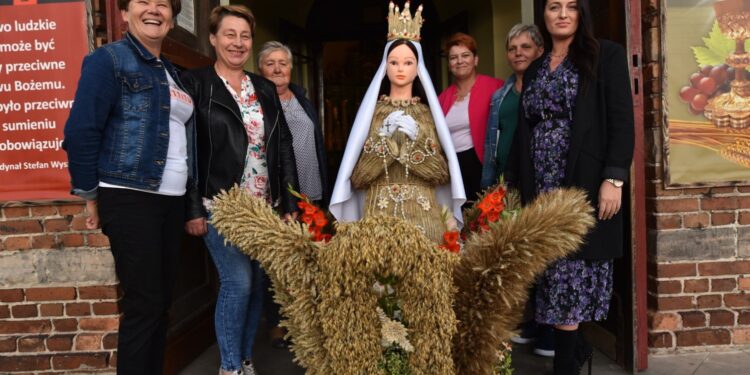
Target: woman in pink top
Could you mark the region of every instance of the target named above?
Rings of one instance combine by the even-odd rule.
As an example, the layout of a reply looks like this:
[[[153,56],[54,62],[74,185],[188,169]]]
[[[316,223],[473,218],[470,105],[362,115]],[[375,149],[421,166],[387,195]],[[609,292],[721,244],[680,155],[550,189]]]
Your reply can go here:
[[[478,74],[476,68],[479,60],[476,48],[476,42],[474,38],[464,33],[456,33],[449,38],[445,45],[445,51],[448,56],[449,68],[454,78],[454,83],[439,95],[439,99],[456,151],[466,194],[467,204],[475,199],[480,189],[480,184],[484,151],[484,139],[492,94],[504,84],[502,80],[487,76]]]

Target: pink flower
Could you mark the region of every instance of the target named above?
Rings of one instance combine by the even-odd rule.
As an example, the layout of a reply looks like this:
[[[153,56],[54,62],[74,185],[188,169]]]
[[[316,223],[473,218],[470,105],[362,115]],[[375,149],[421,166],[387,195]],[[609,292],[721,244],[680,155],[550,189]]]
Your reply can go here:
[[[254,184],[255,188],[260,189],[265,189],[266,186],[268,181],[268,177],[266,176],[255,176],[254,179]]]

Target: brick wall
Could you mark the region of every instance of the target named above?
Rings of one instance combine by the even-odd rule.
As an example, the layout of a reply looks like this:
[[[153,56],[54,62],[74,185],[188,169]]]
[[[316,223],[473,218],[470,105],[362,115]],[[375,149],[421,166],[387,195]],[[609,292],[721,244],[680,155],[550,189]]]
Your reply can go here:
[[[113,372],[116,361],[117,330],[119,319],[117,304],[118,296],[113,264],[106,237],[98,231],[87,231],[84,226],[83,203],[76,202],[60,204],[23,204],[3,208],[0,220],[0,373],[28,373]]]
[[[653,352],[672,352],[750,347],[750,187],[739,186],[687,189],[665,189],[663,175],[663,134],[664,130],[661,73],[662,52],[661,39],[663,14],[660,0],[643,0],[645,125],[647,162],[647,197],[649,262],[648,266],[649,344]]]

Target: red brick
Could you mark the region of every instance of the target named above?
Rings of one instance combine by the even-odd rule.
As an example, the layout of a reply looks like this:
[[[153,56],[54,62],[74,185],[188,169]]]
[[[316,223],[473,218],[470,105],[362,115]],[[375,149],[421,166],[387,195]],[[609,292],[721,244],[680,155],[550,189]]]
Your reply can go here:
[[[735,212],[711,212],[711,226],[719,226],[733,224],[735,223]]]
[[[3,352],[13,352],[17,351],[17,345],[16,347],[17,337],[1,337],[0,340],[0,353]]]
[[[31,215],[35,217],[39,217],[54,216],[58,214],[57,210],[55,206],[33,206],[35,207],[31,207]]]
[[[681,281],[677,280],[656,280],[656,289],[657,293],[661,295],[670,294],[679,294],[682,290],[682,285]]]
[[[709,283],[708,279],[695,279],[691,280],[684,280],[684,293],[701,293],[709,291]]]
[[[698,309],[714,308],[721,307],[722,299],[721,295],[705,295],[697,297],[697,305]]]
[[[716,292],[733,291],[736,287],[736,283],[735,279],[731,278],[724,278],[720,279],[711,279],[711,291]]]
[[[697,211],[699,208],[699,200],[694,198],[678,198],[676,199],[657,199],[655,202],[655,212],[661,213],[676,212],[688,212]]]
[[[83,318],[79,320],[79,325],[82,330],[91,331],[117,331],[119,324],[119,317],[114,317],[112,318]]]
[[[109,358],[109,367],[112,368],[116,368],[117,366],[117,351],[113,351]]]
[[[735,328],[733,331],[733,343],[736,345],[741,345],[750,344],[750,329],[744,328]]]
[[[87,316],[91,315],[91,307],[89,303],[69,303],[65,305],[66,314],[69,316]]]
[[[14,250],[27,250],[31,248],[31,241],[29,236],[15,236],[11,237],[6,237],[3,241],[3,249],[11,251]]]
[[[742,290],[750,290],[750,277],[741,277],[738,279],[739,283],[739,289]]]
[[[45,232],[62,232],[70,230],[70,223],[68,219],[46,219],[44,223]]]
[[[707,213],[699,213],[695,214],[687,214],[683,216],[683,224],[685,228],[697,229],[706,228],[709,224],[709,217]]]
[[[102,341],[103,347],[105,349],[117,349],[118,335],[117,333],[110,333],[105,335]]]
[[[30,288],[26,290],[26,297],[28,301],[39,301],[74,300],[76,297],[76,291],[74,287],[55,287],[51,288]]]
[[[112,285],[110,286],[101,286],[81,287],[80,286],[78,290],[80,299],[113,299],[117,298],[117,286]]]
[[[47,234],[43,235],[32,236],[32,244],[33,248],[38,249],[56,249],[60,247],[60,243],[57,240],[55,235],[50,235]]]
[[[37,305],[27,304],[25,305],[16,305],[11,308],[13,317],[16,318],[26,318],[37,317],[38,315]]]
[[[651,348],[671,348],[673,345],[672,333],[671,335],[669,332],[649,332],[648,337],[648,346]]]
[[[739,208],[744,209],[750,208],[750,196],[740,196],[742,197],[738,197]]]
[[[679,328],[679,318],[677,314],[671,313],[665,313],[657,312],[655,313],[649,314],[650,324],[650,328],[657,331],[673,331]]]
[[[109,243],[108,238],[106,235],[99,233],[92,234],[86,234],[86,242],[88,246],[93,247],[109,247]]]
[[[737,186],[739,192],[742,193],[750,193],[750,185],[746,186]]]
[[[47,347],[49,351],[70,351],[72,347],[73,341],[73,335],[57,335],[48,337],[46,341]]]
[[[0,302],[19,302],[24,301],[24,295],[22,289],[0,289]]]
[[[63,314],[63,305],[61,304],[43,304],[39,306],[41,316],[45,317],[50,316],[62,316]]]
[[[37,220],[15,220],[13,221],[8,221],[0,222],[0,235],[26,234],[31,233],[37,233],[42,232],[42,228],[41,223]]]
[[[709,316],[709,324],[711,327],[722,326],[734,326],[735,322],[735,315],[732,311],[726,310],[712,310],[708,311]]]
[[[677,229],[682,227],[682,218],[678,215],[659,215],[654,217],[654,223],[653,227],[660,230],[669,229]]]
[[[78,330],[78,320],[71,318],[69,319],[59,319],[53,320],[54,331],[61,332],[70,332]]]
[[[29,371],[46,370],[50,369],[50,355],[30,355],[28,356],[0,356],[0,372],[12,372]]]
[[[719,275],[732,275],[746,273],[750,273],[750,261],[725,261],[723,262],[711,262],[699,263],[698,266],[699,274],[708,276]]]
[[[657,264],[657,277],[662,278],[684,277],[695,276],[697,275],[696,270],[696,263],[676,263],[674,264]]]
[[[75,339],[75,344],[74,348],[78,351],[93,351],[101,349],[102,338],[102,334],[79,334]]]
[[[0,305],[0,319],[5,319],[10,318],[10,310],[9,306],[5,305]]]
[[[24,334],[43,333],[49,332],[51,329],[50,320],[6,320],[4,321],[0,321],[0,334],[5,334],[20,333]]]
[[[700,330],[680,331],[676,332],[677,344],[678,347],[698,346],[726,345],[731,344],[731,336],[729,331],[725,329],[698,329]]]
[[[104,302],[100,303],[93,303],[93,310],[95,315],[115,315],[119,313],[119,311],[117,303],[111,302]]]
[[[29,215],[29,208],[27,207],[6,207],[2,209],[5,218],[15,218],[28,217]]]
[[[85,354],[77,354],[55,355],[52,359],[53,369],[58,370],[93,369],[106,368],[106,361],[107,353],[87,353]]]
[[[70,229],[76,231],[84,231],[89,229],[86,226],[86,217],[84,216],[76,216],[72,218],[70,225]]]
[[[84,211],[85,204],[82,202],[80,203],[61,205],[57,207],[58,211],[61,216],[73,216],[78,215],[83,213]]]
[[[735,191],[735,187],[733,186],[727,186],[725,187],[712,187],[710,190],[709,194],[713,195],[718,194],[723,194],[734,193]]]
[[[750,325],[750,310],[741,310],[739,312],[737,320],[739,325]]]
[[[694,308],[692,298],[688,296],[682,296],[678,297],[657,297],[657,304],[656,308],[660,311],[675,310],[688,310]]]
[[[36,352],[45,351],[44,337],[39,336],[33,337],[22,337],[18,339],[18,352]]]
[[[738,211],[738,223],[742,225],[746,225],[750,224],[750,212],[746,211]]]
[[[80,247],[84,245],[84,237],[82,234],[74,233],[72,234],[65,234],[61,235],[61,240],[63,247]]]
[[[682,319],[682,326],[685,328],[697,328],[706,326],[706,317],[704,313],[699,311],[691,311],[687,312],[679,312]]]
[[[739,294],[724,294],[724,302],[726,306],[731,307],[750,307],[750,294],[743,293]]]
[[[729,196],[725,197],[719,197],[701,198],[701,209],[706,211],[711,210],[733,210],[738,208],[738,201],[736,196]]]

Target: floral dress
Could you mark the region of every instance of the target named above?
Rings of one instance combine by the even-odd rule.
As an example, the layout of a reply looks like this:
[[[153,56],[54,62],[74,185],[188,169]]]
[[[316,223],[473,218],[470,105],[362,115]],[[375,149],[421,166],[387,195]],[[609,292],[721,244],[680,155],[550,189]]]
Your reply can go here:
[[[574,106],[579,83],[579,75],[577,70],[569,60],[564,60],[554,71],[550,71],[550,58],[548,54],[540,68],[537,76],[532,82],[523,97],[524,115],[532,126],[531,150],[534,173],[535,188],[537,193],[547,192],[563,186],[568,152],[570,147],[571,129],[573,122]],[[538,323],[557,325],[573,325],[584,321],[603,320],[607,316],[612,290],[612,278],[613,264],[611,260],[586,260],[565,258],[553,263],[538,280],[536,291],[536,319]]]

